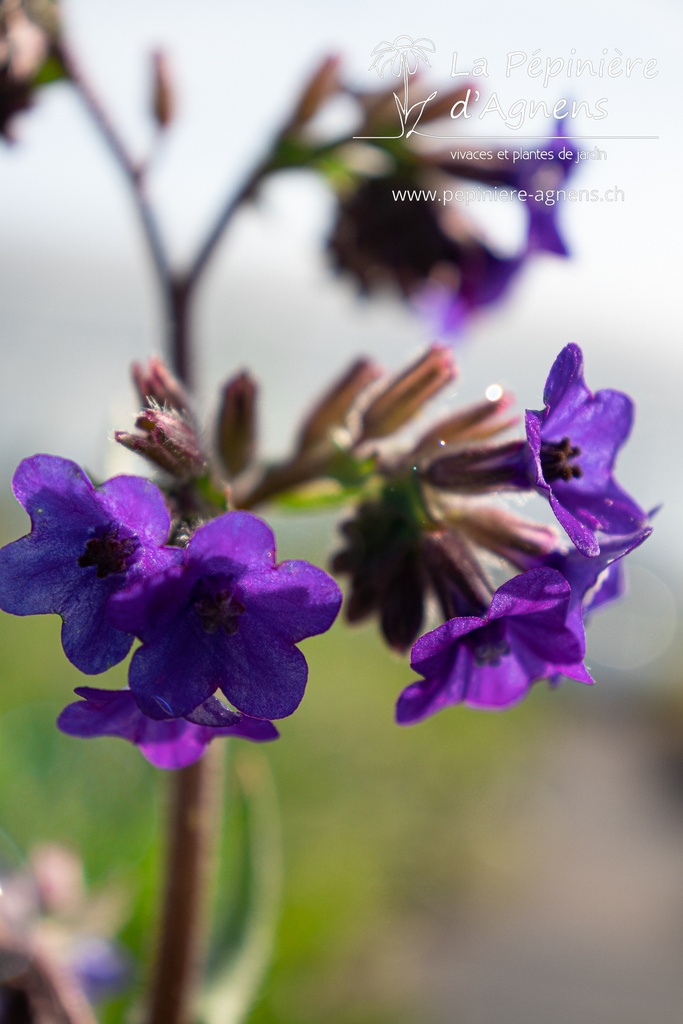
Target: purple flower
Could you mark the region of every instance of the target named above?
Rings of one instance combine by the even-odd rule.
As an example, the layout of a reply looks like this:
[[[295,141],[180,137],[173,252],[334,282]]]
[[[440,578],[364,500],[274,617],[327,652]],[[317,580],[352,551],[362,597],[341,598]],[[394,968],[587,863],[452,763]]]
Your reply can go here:
[[[560,571],[570,585],[571,595],[566,625],[581,639],[584,635],[583,628],[588,616],[600,607],[621,597],[625,589],[622,559],[651,535],[653,529],[649,526],[629,536],[609,536],[602,541],[599,555],[587,558],[574,548],[568,553],[554,552],[544,558],[544,564]]]
[[[198,760],[212,739],[222,736],[235,736],[259,742],[277,739],[279,734],[272,722],[246,717],[229,710],[216,697],[211,697],[186,717],[162,720],[149,718],[140,710],[132,693],[128,689],[113,691],[91,687],[79,687],[74,692],[85,699],[66,706],[58,718],[58,727],[67,734],[84,738],[103,736],[116,736],[136,744],[145,758],[158,768],[175,769],[184,767]]]
[[[580,347],[571,343],[563,349],[553,364],[545,386],[543,411],[526,411],[526,428],[537,489],[547,495],[554,513],[576,547],[583,555],[594,556],[601,550],[597,533],[629,535],[639,531],[647,523],[647,515],[614,480],[612,474],[617,452],[630,433],[633,415],[633,403],[624,393],[604,389],[594,395],[586,386],[583,375],[583,356]]]
[[[122,992],[130,983],[133,972],[131,960],[120,946],[111,940],[98,936],[88,936],[83,938],[69,950],[69,967],[76,977],[85,996],[90,1003],[99,1003]]]
[[[62,643],[66,656],[79,670],[90,675],[102,672],[126,657],[133,640],[132,632],[119,630],[106,618],[105,609],[113,594],[178,560],[181,551],[163,547],[170,529],[170,516],[160,491],[150,482],[138,477],[122,476],[111,479],[96,489],[76,463],[51,455],[37,455],[22,461],[13,477],[13,489],[17,499],[31,516],[32,533],[0,550],[0,609],[18,615],[57,613],[63,618]]]
[[[455,617],[419,639],[412,649],[411,667],[426,678],[407,687],[400,696],[397,707],[397,721],[401,724],[412,724],[450,705],[461,703],[477,708],[504,709],[522,699],[534,681],[561,673],[588,684],[593,682],[582,661],[585,650],[584,639],[567,626],[571,587],[558,571],[541,567],[521,574],[502,585],[494,594],[486,617]]]
[[[428,281],[415,300],[415,305],[434,322],[437,332],[452,335],[462,332],[477,311],[502,300],[526,263],[527,253],[506,257],[498,255],[484,243],[477,243],[463,248],[457,260],[457,272],[452,281],[436,279]]]
[[[303,695],[307,678],[307,663],[295,643],[327,630],[335,619],[342,599],[336,583],[322,570],[304,561],[289,561],[275,565],[275,537],[266,523],[249,512],[230,511],[196,530],[186,549],[183,564],[171,567],[121,593],[111,603],[112,620],[120,627],[136,633],[143,643],[132,659],[128,681],[140,708],[153,719],[186,717],[220,688],[232,705],[246,715],[267,719],[286,717],[296,709]]]
[[[510,184],[528,194],[525,203],[528,213],[527,252],[549,252],[564,256],[569,254],[566,245],[559,232],[556,222],[558,206],[557,191],[564,188],[565,183],[575,165],[573,152],[565,139],[554,137],[544,147],[527,151],[528,156],[515,164],[509,176]],[[545,158],[535,155],[540,151],[553,155]],[[557,121],[557,132],[561,131],[564,122]]]

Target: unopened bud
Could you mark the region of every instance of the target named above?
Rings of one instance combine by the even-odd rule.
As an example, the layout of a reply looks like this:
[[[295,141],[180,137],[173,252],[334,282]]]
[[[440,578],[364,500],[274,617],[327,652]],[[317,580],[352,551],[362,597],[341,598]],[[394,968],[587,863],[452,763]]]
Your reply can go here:
[[[531,485],[529,473],[527,447],[526,443],[520,440],[497,446],[467,448],[444,456],[435,460],[422,471],[422,478],[434,487],[461,494],[472,494],[513,489],[529,489]]]
[[[472,405],[436,424],[421,438],[414,450],[415,454],[423,454],[443,448],[455,443],[485,440],[506,430],[517,422],[518,416],[502,416],[513,402],[513,396],[509,393],[501,391],[499,396]]]
[[[153,406],[140,413],[135,424],[141,433],[136,434],[120,431],[115,431],[115,439],[126,448],[143,456],[172,476],[183,480],[202,475],[207,461],[195,428],[183,415],[174,410],[164,409]]]
[[[153,76],[152,108],[154,119],[159,128],[164,129],[173,121],[176,107],[174,89],[167,55],[162,51],[157,51],[152,54]]]
[[[460,615],[479,615],[488,607],[492,589],[486,573],[475,557],[469,544],[460,536],[447,530],[427,532],[421,537],[421,553],[431,586],[447,619]]]
[[[311,449],[329,437],[333,431],[344,425],[359,396],[374,382],[382,376],[382,370],[368,359],[359,359],[332,386],[321,398],[303,423],[299,436],[298,451],[302,453]]]
[[[217,426],[217,446],[222,461],[230,476],[236,476],[246,468],[253,460],[256,447],[256,407],[257,385],[247,372],[242,372],[227,382],[224,388]]]
[[[363,415],[361,441],[384,437],[393,433],[414,417],[424,404],[453,380],[457,373],[450,350],[440,345],[433,345],[423,357],[386,387],[371,403]]]
[[[340,89],[339,70],[341,61],[338,56],[329,56],[322,61],[304,87],[289,121],[285,129],[284,134],[297,130],[313,118],[324,103]]]
[[[364,114],[364,118],[358,132],[361,137],[374,135],[394,122],[396,117],[396,103],[393,87],[376,92],[366,93],[352,93],[359,103]]]
[[[475,509],[459,508],[450,515],[446,512],[446,518],[453,521],[458,530],[466,534],[474,543],[491,551],[521,568],[529,568],[528,557],[545,557],[558,546],[558,533],[554,527],[531,521],[502,509],[479,506]]]
[[[190,406],[190,400],[183,386],[169,370],[160,358],[151,356],[146,366],[136,363],[132,364],[132,376],[142,404],[152,403],[166,409],[172,409],[188,414]]]

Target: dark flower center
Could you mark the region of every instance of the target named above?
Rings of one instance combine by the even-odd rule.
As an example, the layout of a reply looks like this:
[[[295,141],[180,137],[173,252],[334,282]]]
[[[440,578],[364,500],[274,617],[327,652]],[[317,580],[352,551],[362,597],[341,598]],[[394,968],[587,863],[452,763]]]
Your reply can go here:
[[[473,657],[476,666],[481,667],[487,665],[496,666],[500,665],[502,657],[510,653],[510,647],[504,639],[497,642],[487,643],[481,643],[475,646],[473,650]]]
[[[236,584],[232,581],[222,581],[218,583],[209,579],[199,580],[193,595],[193,605],[200,617],[204,631],[209,634],[214,634],[221,630],[228,635],[232,635],[237,632],[239,619],[246,609],[244,604],[239,600],[240,595]]]
[[[540,454],[541,464],[545,481],[549,483],[558,479],[568,481],[574,478],[579,478],[584,474],[579,464],[572,464],[572,460],[576,459],[581,453],[581,448],[572,445],[568,437],[564,437],[561,442],[545,442],[541,444]]]
[[[79,566],[84,568],[92,566],[96,567],[96,574],[98,579],[103,579],[112,574],[124,572],[134,560],[134,556],[139,546],[137,539],[133,537],[127,537],[119,538],[117,526],[111,524],[103,534],[89,539],[86,543],[84,552],[78,560]]]
[[[497,666],[501,664],[501,659],[510,653],[510,647],[506,638],[505,628],[498,619],[470,633],[468,640],[474,663],[476,667]]]

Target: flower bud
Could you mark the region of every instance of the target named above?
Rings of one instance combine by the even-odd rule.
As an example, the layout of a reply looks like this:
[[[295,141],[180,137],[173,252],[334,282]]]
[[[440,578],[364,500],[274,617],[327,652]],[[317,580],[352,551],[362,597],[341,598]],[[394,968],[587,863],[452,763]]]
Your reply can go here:
[[[302,453],[311,449],[321,442],[329,438],[331,432],[344,425],[358,397],[366,390],[368,386],[381,377],[382,372],[377,365],[366,359],[358,359],[332,386],[322,397],[304,421],[299,435],[298,452]]]
[[[470,406],[439,422],[422,437],[414,450],[415,455],[419,455],[437,451],[452,444],[467,441],[485,440],[506,430],[517,422],[518,417],[500,415],[513,403],[513,397],[510,393],[502,392],[498,398],[488,399]]]
[[[395,432],[413,418],[423,405],[456,377],[457,372],[450,350],[436,343],[417,362],[389,384],[370,404],[363,414],[362,421],[361,440],[368,440],[387,436]]]
[[[217,424],[217,446],[222,462],[230,476],[238,476],[253,460],[256,447],[256,407],[257,385],[247,372],[241,372],[226,383],[223,390],[222,401]]]
[[[36,76],[46,56],[48,41],[45,31],[33,20],[28,17],[19,3],[0,3],[0,134],[9,142],[15,141],[12,131],[12,122],[14,115],[31,107]]]
[[[329,56],[324,58],[304,87],[289,121],[283,132],[285,134],[296,131],[312,119],[324,103],[333,95],[340,90],[339,71],[341,60],[339,56]]]
[[[446,619],[459,615],[479,615],[488,607],[492,589],[484,570],[475,557],[468,543],[457,534],[446,530],[426,532],[421,539],[421,554],[428,578]]]
[[[161,50],[154,52],[152,56],[153,81],[152,110],[154,119],[158,127],[163,130],[172,122],[175,116],[175,94],[167,55]]]
[[[435,460],[422,471],[422,478],[434,487],[462,494],[486,493],[492,491],[514,489],[529,489],[531,485],[529,477],[527,447],[524,441],[513,441],[503,445],[467,448],[444,456]]]
[[[142,433],[136,434],[120,431],[115,431],[115,439],[126,448],[143,456],[175,478],[186,479],[201,475],[205,469],[207,461],[198,435],[194,427],[183,415],[172,409],[160,409],[154,405],[139,414],[135,425]]]
[[[475,509],[460,508],[451,515],[446,512],[446,518],[450,521],[474,543],[495,553],[520,568],[525,569],[530,567],[529,558],[545,557],[558,546],[558,532],[554,527],[534,522],[499,508],[479,506]]]
[[[151,356],[146,366],[136,363],[132,364],[132,376],[142,404],[150,402],[155,404],[162,408],[175,410],[182,413],[189,413],[190,407],[190,400],[182,384],[168,369],[159,357]]]

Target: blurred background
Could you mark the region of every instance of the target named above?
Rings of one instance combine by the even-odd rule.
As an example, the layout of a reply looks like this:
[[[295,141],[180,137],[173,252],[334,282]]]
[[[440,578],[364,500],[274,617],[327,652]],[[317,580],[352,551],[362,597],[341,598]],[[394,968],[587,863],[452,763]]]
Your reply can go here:
[[[503,1019],[510,1024],[678,1024],[683,996],[683,699],[680,685],[682,548],[679,539],[682,348],[678,296],[681,140],[675,129],[681,12],[673,0],[639,4],[581,0],[551,13],[540,0],[450,10],[437,0],[419,5],[348,2],[323,12],[310,0],[293,4],[163,0],[72,0],[62,6],[71,40],[94,84],[137,153],[143,154],[152,132],[148,109],[151,51],[167,51],[178,94],[178,119],[161,143],[150,187],[174,256],[182,264],[194,251],[225,195],[244,180],[322,55],[338,53],[358,89],[377,88],[369,54],[378,42],[405,33],[435,41],[429,85],[448,87],[453,51],[464,70],[485,56],[491,73],[485,87],[509,103],[520,97],[609,98],[609,117],[601,122],[578,121],[576,131],[620,137],[599,143],[608,159],[582,163],[571,182],[574,187],[624,190],[620,204],[565,204],[558,216],[572,259],[541,256],[528,265],[504,301],[477,317],[457,346],[461,374],[448,399],[473,400],[492,382],[513,390],[520,409],[540,407],[543,383],[556,353],[570,340],[584,347],[588,386],[622,388],[637,400],[635,432],[619,462],[619,480],[646,509],[663,503],[652,538],[629,559],[630,596],[597,616],[589,634],[588,662],[599,685],[589,690],[569,682],[554,694],[537,687],[524,704],[501,716],[454,709],[409,730],[393,726],[393,701],[412,673],[379,644],[373,626],[307,641],[312,680],[303,706],[267,754],[279,796],[285,864],[284,903],[273,967],[250,1020],[255,1024],[486,1024]],[[129,426],[134,411],[128,364],[159,351],[160,317],[155,286],[126,188],[69,86],[56,82],[16,124],[17,143],[0,147],[1,539],[16,537],[26,524],[11,495],[10,478],[19,459],[40,450],[75,459],[96,474],[141,470],[114,448],[112,430]],[[324,251],[335,203],[321,180],[305,172],[278,175],[236,219],[203,282],[197,318],[199,395],[205,409],[214,407],[219,383],[245,364],[262,384],[265,450],[282,454],[302,411],[323,384],[361,352],[396,370],[432,339],[430,325],[390,295],[361,302],[351,282],[334,276]],[[159,781],[135,751],[116,741],[79,742],[55,733],[53,719],[82,679],[61,655],[58,622],[1,616],[0,837],[6,872],[15,869],[36,842],[55,838],[81,850],[92,885],[112,885],[129,895],[124,942],[139,953],[152,907]],[[531,77],[504,77],[506,52],[568,57],[572,50],[597,62],[606,53],[657,60],[657,78],[557,79],[548,90]],[[299,521],[280,515],[274,520],[283,557],[325,558],[336,526],[328,516]],[[500,205],[473,214],[514,240],[517,213]],[[494,134],[491,122],[471,131]]]

